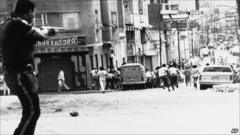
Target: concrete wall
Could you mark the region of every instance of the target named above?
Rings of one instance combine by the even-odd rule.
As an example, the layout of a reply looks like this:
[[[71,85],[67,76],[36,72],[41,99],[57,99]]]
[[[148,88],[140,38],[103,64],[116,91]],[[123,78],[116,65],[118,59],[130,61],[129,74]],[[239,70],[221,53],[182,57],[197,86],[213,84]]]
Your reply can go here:
[[[63,26],[62,22],[62,14],[67,13],[79,13],[79,25],[80,25],[79,29],[82,33],[82,34],[86,35],[86,40],[87,44],[93,44],[97,42],[101,42],[101,36],[96,31],[96,22],[95,20],[96,16],[95,11],[99,12],[98,13],[97,16],[99,24],[101,24],[101,21],[100,0],[33,0],[37,6],[36,11],[38,13],[46,13],[50,15],[49,25],[53,26],[57,26],[59,27]],[[98,38],[98,40],[96,40],[96,35]]]

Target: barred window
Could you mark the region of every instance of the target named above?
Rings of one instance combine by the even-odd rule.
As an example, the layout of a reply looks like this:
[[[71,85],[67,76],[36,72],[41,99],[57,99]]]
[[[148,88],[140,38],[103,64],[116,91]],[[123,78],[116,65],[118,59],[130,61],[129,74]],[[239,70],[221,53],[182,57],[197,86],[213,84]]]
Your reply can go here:
[[[75,29],[79,29],[80,27],[79,13],[75,12],[77,13],[63,13],[63,28],[69,30]]]
[[[47,14],[37,14],[35,15],[34,26],[40,28],[38,27],[45,26],[47,25]]]

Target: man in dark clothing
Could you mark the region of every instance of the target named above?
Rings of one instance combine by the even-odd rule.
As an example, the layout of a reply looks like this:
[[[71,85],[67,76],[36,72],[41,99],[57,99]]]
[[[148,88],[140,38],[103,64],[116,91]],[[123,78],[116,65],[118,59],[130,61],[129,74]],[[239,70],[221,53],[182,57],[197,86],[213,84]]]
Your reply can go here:
[[[168,70],[170,79],[170,83],[172,87],[173,90],[175,90],[174,87],[175,85],[178,89],[178,77],[180,74],[179,68],[178,70],[175,66],[171,65],[170,66]]]
[[[14,18],[13,16],[2,24],[1,25],[1,30],[2,36],[0,41],[0,45],[2,49],[4,72],[5,70],[4,76],[6,83],[10,89],[11,93],[19,97],[22,107],[22,117],[20,122],[18,126],[14,131],[14,135],[33,135],[35,130],[36,123],[40,115],[40,111],[39,98],[37,93],[38,87],[38,82],[36,77],[33,72],[34,70],[34,46],[37,41],[42,41],[49,35],[55,35],[55,30],[48,30],[44,32],[36,29],[31,26],[34,17],[34,13],[35,7],[34,3],[28,0],[19,0],[16,5],[14,13]]]
[[[183,73],[185,77],[185,82],[186,86],[190,86],[189,85],[191,86],[191,82],[190,84],[191,78],[191,71],[190,67],[186,67],[186,68]]]

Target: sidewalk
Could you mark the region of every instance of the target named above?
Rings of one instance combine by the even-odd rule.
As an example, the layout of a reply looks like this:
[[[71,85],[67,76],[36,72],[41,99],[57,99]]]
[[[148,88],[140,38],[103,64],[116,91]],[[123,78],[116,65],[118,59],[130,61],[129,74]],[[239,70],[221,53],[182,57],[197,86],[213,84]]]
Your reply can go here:
[[[42,92],[39,94],[43,95],[47,94],[48,95],[55,94],[53,95],[58,94],[86,94],[99,93],[103,93],[101,91],[97,90],[71,90],[69,91],[55,92]],[[119,89],[112,89],[108,90],[105,90],[105,93],[118,91],[122,91]]]

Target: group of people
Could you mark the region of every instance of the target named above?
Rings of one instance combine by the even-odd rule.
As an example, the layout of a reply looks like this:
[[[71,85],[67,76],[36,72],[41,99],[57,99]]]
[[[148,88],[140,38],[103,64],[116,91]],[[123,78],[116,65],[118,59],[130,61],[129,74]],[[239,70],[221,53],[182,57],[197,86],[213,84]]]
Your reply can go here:
[[[177,89],[178,87],[178,83],[180,79],[180,70],[175,66],[177,65],[168,65],[164,64],[160,67],[156,67],[155,71],[151,72],[147,69],[146,68],[147,82],[147,87],[151,87],[149,88],[156,87],[162,87],[163,89],[167,88],[169,92],[170,91],[172,90],[170,89],[171,87],[174,92],[176,86]]]
[[[98,90],[104,93],[106,91],[104,90],[111,89],[116,89],[120,88],[120,70],[115,70],[114,68],[110,68],[106,70],[102,67],[98,68],[100,69],[93,68],[92,72],[91,70],[92,89]]]
[[[149,88],[158,87],[162,87],[163,89],[168,88],[168,91],[175,90],[175,88],[179,88],[178,87],[179,82],[181,82],[185,81],[186,86],[191,86],[191,80],[193,80],[193,85],[196,89],[197,88],[197,84],[198,78],[200,73],[196,65],[191,66],[193,67],[188,66],[183,70],[181,71],[178,69],[176,64],[168,64],[170,65],[163,64],[162,66],[156,67],[155,71],[152,72],[147,69],[146,68],[147,83],[147,87]],[[183,74],[184,76],[184,77],[180,75]]]
[[[200,72],[196,65],[194,65],[191,67],[187,66],[185,70],[184,69],[183,73],[185,77],[185,82],[186,86],[191,86],[191,80],[193,80],[192,83],[193,81],[193,85],[196,89],[197,87],[197,83],[200,73]]]

